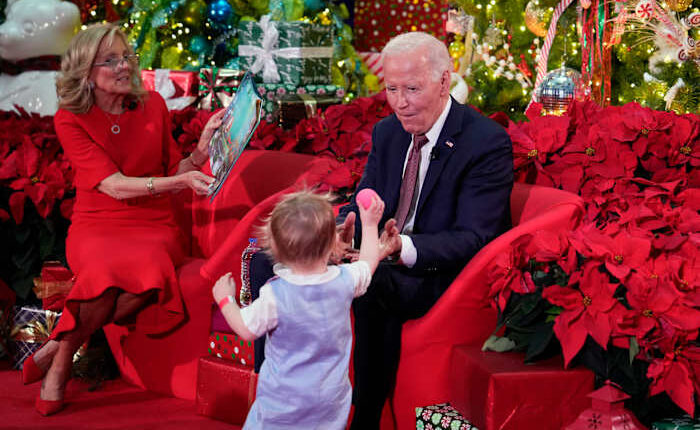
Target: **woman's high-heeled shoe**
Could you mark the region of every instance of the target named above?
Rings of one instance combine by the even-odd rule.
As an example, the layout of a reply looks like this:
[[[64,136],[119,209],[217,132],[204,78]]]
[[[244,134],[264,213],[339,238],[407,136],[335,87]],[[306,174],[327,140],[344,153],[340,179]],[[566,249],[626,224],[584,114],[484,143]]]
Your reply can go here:
[[[37,412],[43,416],[48,416],[57,413],[62,410],[65,406],[64,399],[56,400],[47,400],[41,399],[41,397],[37,395],[35,406]]]
[[[33,358],[34,356],[41,348],[40,348],[23,362],[22,374],[23,384],[27,385],[33,383],[42,379],[45,375],[47,371],[42,369],[38,366]]]

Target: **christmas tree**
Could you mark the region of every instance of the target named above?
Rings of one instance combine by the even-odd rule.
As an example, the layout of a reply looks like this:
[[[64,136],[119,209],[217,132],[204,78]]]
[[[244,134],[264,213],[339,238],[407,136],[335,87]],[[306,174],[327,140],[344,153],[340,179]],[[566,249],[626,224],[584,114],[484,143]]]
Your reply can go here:
[[[450,41],[450,54],[458,59],[470,86],[469,102],[486,112],[504,111],[513,118],[520,118],[533,95],[538,64],[548,72],[564,65],[581,72],[586,92],[601,105],[622,104],[633,101],[658,110],[672,110],[680,113],[700,111],[700,51],[695,42],[700,36],[700,2],[688,0],[658,2],[650,0],[596,1],[519,0],[504,2],[489,0],[457,0],[456,5],[467,24],[462,26],[463,31]],[[542,53],[550,41],[552,46],[548,56]],[[552,24],[553,17],[558,19]]]

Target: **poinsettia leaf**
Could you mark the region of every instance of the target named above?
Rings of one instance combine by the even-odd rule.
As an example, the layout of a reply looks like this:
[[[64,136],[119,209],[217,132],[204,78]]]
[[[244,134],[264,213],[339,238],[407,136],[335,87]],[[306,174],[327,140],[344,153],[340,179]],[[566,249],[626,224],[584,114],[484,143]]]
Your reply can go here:
[[[542,323],[537,326],[534,333],[530,338],[530,341],[526,352],[525,361],[527,363],[532,362],[541,357],[547,350],[552,343],[554,337],[553,326],[553,322],[551,323]]]
[[[695,410],[694,394],[694,390],[689,370],[679,361],[672,363],[669,371],[664,380],[664,389],[675,403],[692,416]]]
[[[630,336],[629,339],[629,360],[630,366],[639,352],[639,349],[640,351],[639,345],[635,336]]]
[[[549,276],[549,274],[541,270],[537,270],[532,273],[532,279],[536,286],[545,286],[547,280]]]

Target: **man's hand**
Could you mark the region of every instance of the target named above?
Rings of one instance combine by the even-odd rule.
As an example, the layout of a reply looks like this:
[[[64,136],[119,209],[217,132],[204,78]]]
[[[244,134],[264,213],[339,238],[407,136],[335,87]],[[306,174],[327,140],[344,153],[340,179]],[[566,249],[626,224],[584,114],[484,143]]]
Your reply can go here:
[[[336,240],[330,256],[330,264],[340,264],[344,258],[353,253],[351,247],[354,233],[356,214],[353,212],[349,212],[342,225],[337,228],[336,233]]]
[[[396,219],[390,218],[385,224],[384,229],[379,238],[380,258],[382,260],[388,257],[392,257],[398,260],[398,257],[402,248],[402,243],[396,223]]]

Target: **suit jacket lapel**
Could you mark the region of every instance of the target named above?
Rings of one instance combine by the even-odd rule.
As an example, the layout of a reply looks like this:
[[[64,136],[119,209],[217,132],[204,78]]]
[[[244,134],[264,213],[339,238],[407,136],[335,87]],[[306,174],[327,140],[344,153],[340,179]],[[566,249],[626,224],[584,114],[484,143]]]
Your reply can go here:
[[[441,173],[449,158],[455,150],[456,141],[452,137],[459,133],[462,129],[463,123],[463,113],[457,102],[453,99],[450,111],[446,119],[439,137],[434,148],[436,152],[436,159],[431,160],[421,191],[416,211],[416,218],[435,185]],[[451,145],[445,144],[448,140]]]

